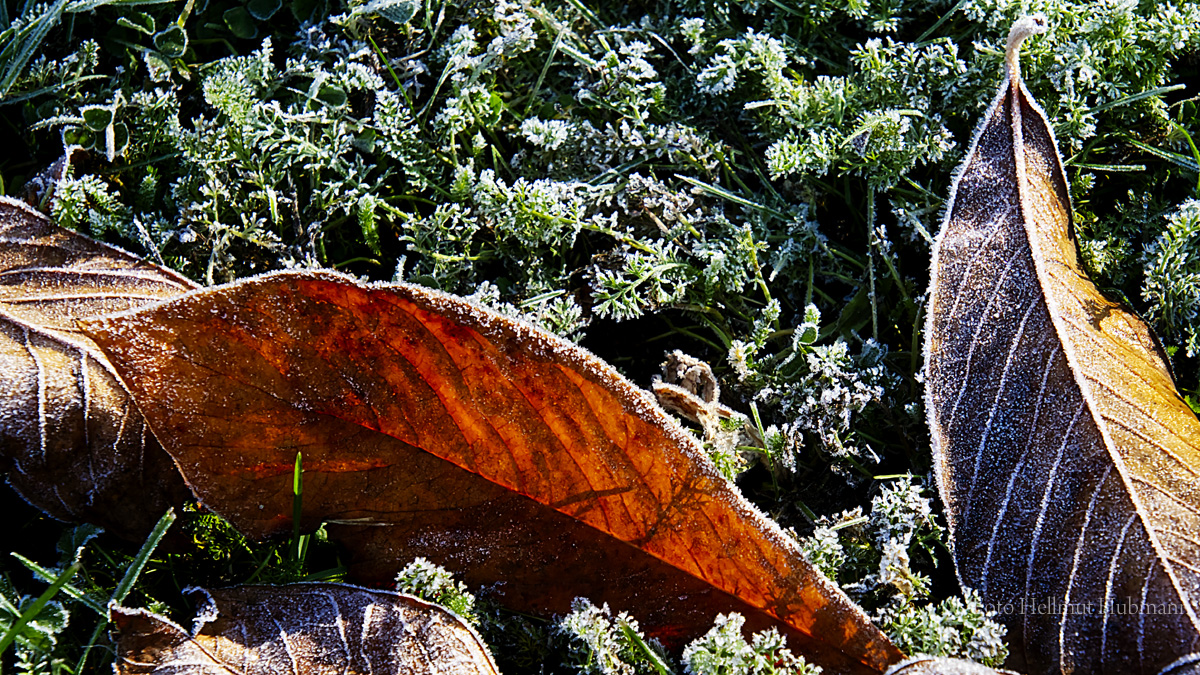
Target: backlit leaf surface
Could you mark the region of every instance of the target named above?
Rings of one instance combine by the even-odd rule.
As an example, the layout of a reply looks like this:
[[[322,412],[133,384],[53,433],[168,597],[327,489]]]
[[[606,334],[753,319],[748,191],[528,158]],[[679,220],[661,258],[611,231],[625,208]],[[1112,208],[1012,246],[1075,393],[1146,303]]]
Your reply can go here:
[[[527,612],[564,613],[576,595],[629,611],[654,634],[675,645],[706,632],[717,611],[743,611],[750,626],[780,625],[805,655],[837,672],[878,672],[901,656],[844,594],[807,563],[792,540],[753,508],[716,471],[693,438],[612,368],[571,343],[453,297],[413,286],[366,287],[334,274],[280,273],[198,292],[142,311],[88,322],[87,329],[116,365],[154,429],[203,503],[255,538],[290,531],[292,469],[297,452],[304,453],[304,526],[330,520],[330,534],[351,548],[360,578],[387,579],[416,554],[438,561],[476,585],[488,584],[505,603]]]
[[[129,254],[52,224],[45,216],[20,202],[0,197],[0,459],[14,488],[33,504],[61,520],[94,522],[131,537],[145,536],[169,505],[179,502],[187,492],[167,453],[163,452],[102,353],[90,339],[78,332],[74,320],[128,309],[178,295],[197,287],[185,278]]]
[[[1021,81],[1016,56],[1021,39],[1040,27],[1028,17],[1015,26],[1009,42],[1007,75],[974,140],[957,181],[935,249],[926,340],[927,402],[940,488],[947,508],[959,578],[999,611],[1008,628],[1011,656],[1007,666],[1029,673],[1155,673],[1200,646],[1200,424],[1175,389],[1163,355],[1145,324],[1123,307],[1103,297],[1088,278],[1077,257],[1067,185],[1051,128]]]
[[[286,586],[248,586],[192,593],[207,596],[199,608],[192,632],[146,610],[113,607],[110,614],[117,631],[116,675],[198,675],[219,674],[262,675],[285,673],[360,675],[392,673],[455,675],[499,675],[481,638],[455,614],[411,596],[338,584],[306,583]]]

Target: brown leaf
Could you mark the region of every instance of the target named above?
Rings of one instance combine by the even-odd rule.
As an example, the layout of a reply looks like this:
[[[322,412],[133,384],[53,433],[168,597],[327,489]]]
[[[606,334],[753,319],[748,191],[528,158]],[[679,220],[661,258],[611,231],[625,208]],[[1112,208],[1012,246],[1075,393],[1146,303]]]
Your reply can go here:
[[[494,662],[479,636],[454,613],[411,596],[330,583],[304,583],[285,586],[247,586],[210,591],[191,590],[207,596],[206,606],[199,607],[192,632],[146,610],[114,607],[109,612],[118,631],[115,675],[236,673],[243,675],[282,673],[369,675],[376,673],[418,673],[499,675]]]
[[[657,402],[663,409],[701,425],[705,445],[715,453],[732,456],[739,452],[738,448],[753,447],[764,448],[764,442],[754,424],[745,416],[720,403],[720,391],[719,384],[709,365],[678,350],[673,350],[662,365],[663,376],[654,378],[651,388]]]
[[[160,447],[100,350],[76,328],[74,320],[129,309],[195,289],[196,285],[180,275],[60,227],[21,202],[0,197],[0,392],[0,466],[6,467],[10,484],[32,504],[61,520],[94,522],[125,536],[141,538],[169,506],[180,502],[187,492],[168,455]]]
[[[752,629],[779,623],[807,656],[837,672],[878,672],[901,656],[853,603],[804,559],[795,542],[754,509],[715,470],[693,438],[613,369],[573,344],[450,296],[413,286],[363,287],[337,275],[281,273],[196,293],[140,312],[88,322],[86,329],[113,361],[199,499],[253,537],[290,531],[292,469],[297,452],[303,450],[305,527],[329,519],[330,533],[354,551],[356,572],[366,578],[389,579],[404,562],[418,555],[438,561],[476,585],[490,584],[505,603],[524,611],[562,614],[577,595],[632,613],[657,636],[674,645],[704,633],[718,611],[743,611]]]
[[[1028,17],[1015,25],[1009,42],[1008,75],[977,133],[959,176],[935,250],[926,341],[927,401],[940,489],[947,506],[959,578],[1002,613],[1012,651],[1008,666],[1030,671],[1153,673],[1200,645],[1200,422],[1176,392],[1164,358],[1147,327],[1128,310],[1102,296],[1088,278],[1077,257],[1067,185],[1051,128],[1020,80],[1016,56],[1021,39],[1040,27]]]
[[[1003,674],[1013,675],[1011,671],[998,671],[975,662],[967,660],[941,657],[916,657],[897,664],[887,671],[886,675],[999,675]]]

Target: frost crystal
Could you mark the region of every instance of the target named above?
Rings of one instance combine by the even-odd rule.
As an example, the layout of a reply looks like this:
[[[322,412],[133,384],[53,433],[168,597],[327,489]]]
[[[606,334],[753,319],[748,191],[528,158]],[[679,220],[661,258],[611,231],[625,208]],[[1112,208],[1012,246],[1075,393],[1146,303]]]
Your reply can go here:
[[[623,612],[614,617],[606,604],[598,608],[585,598],[576,598],[572,603],[572,612],[561,618],[555,627],[558,633],[568,638],[571,657],[578,673],[582,675],[648,675],[658,672],[655,662],[662,663],[663,651],[656,641],[647,641],[641,634],[637,622]],[[656,653],[654,657],[647,657],[644,649],[649,649]]]
[[[754,634],[750,644],[742,638],[742,630],[745,620],[743,616],[735,613],[718,615],[711,630],[702,637],[689,644],[684,650],[682,658],[687,672],[693,675],[817,675],[822,672],[822,668],[807,663],[803,657],[792,654],[786,646],[786,641],[774,628]]]

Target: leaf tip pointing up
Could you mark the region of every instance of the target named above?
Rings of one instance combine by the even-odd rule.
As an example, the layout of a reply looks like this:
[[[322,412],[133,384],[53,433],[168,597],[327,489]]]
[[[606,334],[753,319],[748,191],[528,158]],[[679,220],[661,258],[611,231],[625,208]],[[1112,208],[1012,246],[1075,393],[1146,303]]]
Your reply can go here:
[[[1020,81],[1019,51],[1022,43],[1028,36],[1045,33],[1048,29],[1048,22],[1045,15],[1039,13],[1020,17],[1012,25],[1007,42],[1005,59],[1006,71],[1006,76],[1014,81]]]

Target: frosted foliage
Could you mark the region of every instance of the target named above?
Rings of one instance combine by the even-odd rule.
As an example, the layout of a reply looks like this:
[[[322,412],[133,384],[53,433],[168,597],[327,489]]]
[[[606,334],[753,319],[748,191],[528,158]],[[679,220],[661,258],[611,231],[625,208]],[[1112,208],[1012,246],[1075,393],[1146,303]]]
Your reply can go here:
[[[795,655],[786,647],[786,641],[774,628],[755,633],[748,644],[741,634],[745,619],[739,614],[723,614],[717,616],[712,629],[702,637],[689,644],[684,650],[682,657],[686,672],[692,675],[817,675],[822,672],[822,668],[807,663],[803,657]]]
[[[829,579],[836,579],[839,571],[848,558],[836,529],[822,522],[817,525],[812,534],[801,542],[801,546],[806,558],[821,570]]]
[[[558,633],[568,637],[571,656],[578,672],[584,675],[632,675],[651,672],[649,665],[641,656],[640,649],[625,633],[624,627],[637,633],[638,623],[623,611],[614,617],[606,604],[598,608],[585,598],[576,598],[572,603],[572,611],[559,620],[556,627]]]
[[[1165,337],[1184,344],[1188,356],[1193,357],[1200,353],[1200,201],[1190,200],[1184,203],[1170,216],[1168,229],[1148,246],[1146,252],[1145,278],[1142,289],[1142,298],[1149,303],[1148,314]]]
[[[943,538],[941,528],[934,519],[931,502],[910,474],[885,484],[872,501],[870,516],[863,518],[861,508],[845,511],[835,517],[824,516],[818,519],[813,533],[801,542],[805,555],[833,579],[844,578],[844,567],[874,570],[862,578],[845,586],[847,591],[858,597],[890,598],[893,604],[910,606],[928,596],[929,579],[912,569],[912,552],[923,550],[928,552],[929,541]]]
[[[788,51],[777,38],[748,29],[746,33],[736,38],[725,39],[718,43],[717,50],[706,67],[697,74],[698,90],[711,95],[723,94],[733,89],[741,73],[747,76],[753,74],[762,78],[769,89],[777,90],[785,86],[786,79],[782,71],[789,65]]]
[[[877,615],[877,621],[894,636],[897,645],[907,653],[966,657],[985,664],[997,665],[1004,662],[1007,652],[1004,641],[1005,628],[990,617],[977,593],[969,589],[964,594],[964,601],[955,596],[935,605],[916,606],[900,604],[883,608]]]
[[[422,557],[418,557],[402,569],[396,577],[396,590],[402,593],[411,594],[430,602],[438,604],[451,610],[473,626],[479,621],[474,612],[475,606],[475,597],[468,592],[464,584],[455,580],[450,572]]]
[[[665,95],[665,86],[657,81],[658,72],[646,58],[653,50],[649,44],[640,40],[632,40],[606,53],[588,73],[589,79],[577,82],[576,98],[582,102],[598,99],[611,101],[635,115],[639,112],[658,105]]]
[[[712,170],[719,165],[718,154],[723,148],[703,132],[676,122],[635,124],[624,118],[618,122],[606,122],[598,126],[587,120],[546,120],[531,116],[523,122],[519,130],[521,135],[535,147],[532,154],[520,156],[520,162],[527,171],[542,169],[552,175],[585,177],[590,178],[608,171],[613,171],[626,164],[654,158],[674,163],[688,161]]]
[[[210,591],[211,607],[191,635],[166,619],[143,610],[113,609],[119,629],[116,674],[142,672],[147,665],[162,673],[191,673],[199,669],[255,675],[282,672],[327,672],[368,675],[383,672],[496,675],[496,667],[478,635],[452,614],[410,596],[342,585],[305,583],[286,586],[250,586]]]
[[[1070,225],[1070,202],[1054,138],[1043,114],[1017,80],[1006,81],[980,127],[959,176],[936,247],[926,334],[927,405],[941,490],[947,507],[959,575],[1006,624],[1013,654],[1007,664],[1021,669],[1096,672],[1132,662],[1152,673],[1199,646],[1200,575],[1192,563],[1200,552],[1191,534],[1200,530],[1200,495],[1195,477],[1200,466],[1200,423],[1174,391],[1168,372],[1144,323],[1098,293],[1077,260]]]
[[[30,615],[13,633],[17,637],[13,642],[17,673],[37,673],[48,672],[54,645],[58,642],[58,636],[69,626],[70,612],[59,601],[49,601],[39,611]],[[37,600],[36,595],[23,595],[5,575],[0,578],[0,626],[7,632],[19,622],[22,616],[30,611]]]
[[[859,353],[854,354],[846,341],[840,338],[830,345],[816,345],[822,315],[815,305],[807,305],[792,333],[790,347],[776,360],[773,355],[763,353],[780,312],[779,304],[769,302],[755,322],[749,340],[733,340],[726,358],[740,381],[757,387],[756,399],[779,406],[784,423],[766,428],[765,442],[781,465],[794,471],[797,454],[813,443],[834,459],[834,470],[847,473],[848,464],[862,460],[878,461],[871,447],[857,443],[851,429],[852,420],[870,405],[883,402],[888,389],[897,379],[885,364],[886,348],[872,339],[863,340]],[[775,251],[776,256],[785,260],[810,247],[822,244],[801,213],[792,230],[800,235],[793,242],[794,248],[781,247]]]
[[[846,442],[853,414],[862,411],[869,403],[881,400],[890,375],[882,364],[873,357],[871,348],[880,349],[870,340],[862,355],[854,359],[845,341],[839,340],[831,345],[814,346],[805,357],[808,367],[808,373],[798,386],[782,393],[781,404],[784,412],[791,420],[783,429],[789,435],[805,434],[815,438],[833,457],[858,456],[874,457],[874,452],[868,447]],[[759,397],[774,393],[763,389]]]
[[[881,489],[880,494],[873,498],[870,522],[877,541],[898,540],[906,545],[911,542],[913,535],[921,529],[933,526],[933,521],[931,500],[923,495],[920,486],[914,482],[910,475],[885,485]]]

